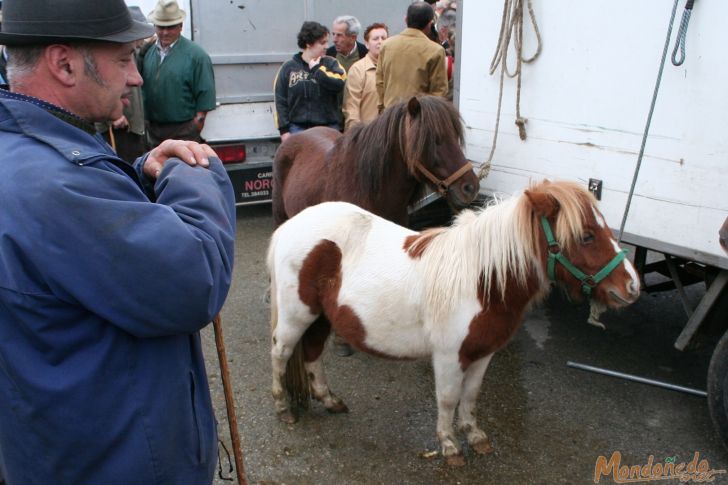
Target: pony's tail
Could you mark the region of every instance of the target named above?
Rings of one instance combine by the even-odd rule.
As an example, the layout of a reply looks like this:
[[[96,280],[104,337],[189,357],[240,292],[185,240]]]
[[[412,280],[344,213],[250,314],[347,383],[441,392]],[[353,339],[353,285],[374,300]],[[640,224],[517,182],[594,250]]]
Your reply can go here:
[[[293,352],[286,365],[285,378],[285,384],[289,397],[289,401],[292,408],[309,409],[311,397],[308,375],[305,369],[303,348],[301,339],[295,346]],[[267,257],[267,262],[270,278],[270,315],[271,343],[278,321],[278,305],[275,264],[274,261],[274,251],[277,232],[273,234]]]
[[[300,340],[294,348],[293,352],[286,365],[285,382],[292,408],[304,409],[308,409],[310,405],[311,397],[309,378],[304,365],[304,355],[302,343]]]

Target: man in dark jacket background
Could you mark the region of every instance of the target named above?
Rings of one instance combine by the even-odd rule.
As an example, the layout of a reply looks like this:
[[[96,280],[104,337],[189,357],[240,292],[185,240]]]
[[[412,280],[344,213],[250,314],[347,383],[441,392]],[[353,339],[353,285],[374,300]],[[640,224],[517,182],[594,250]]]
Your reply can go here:
[[[92,123],[120,118],[131,89],[143,83],[132,57],[136,41],[154,33],[151,26],[133,21],[123,0],[4,0],[0,41],[9,51],[8,73],[10,90],[0,90],[0,292],[0,482],[9,485],[88,485],[211,484],[216,463],[217,435],[199,333],[221,309],[230,286],[235,230],[234,198],[228,175],[210,148],[191,141],[167,140],[131,165],[120,159],[94,130]]]

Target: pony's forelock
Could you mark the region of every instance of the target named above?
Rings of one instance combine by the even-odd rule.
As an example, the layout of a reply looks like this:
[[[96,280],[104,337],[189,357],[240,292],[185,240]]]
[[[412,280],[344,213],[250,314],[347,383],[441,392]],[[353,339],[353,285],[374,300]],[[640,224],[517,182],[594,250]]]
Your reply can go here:
[[[559,244],[565,249],[569,249],[580,241],[584,228],[584,222],[587,218],[587,212],[597,205],[594,196],[580,184],[570,181],[558,181],[532,185],[530,190],[542,190],[548,192],[559,204],[554,235]]]

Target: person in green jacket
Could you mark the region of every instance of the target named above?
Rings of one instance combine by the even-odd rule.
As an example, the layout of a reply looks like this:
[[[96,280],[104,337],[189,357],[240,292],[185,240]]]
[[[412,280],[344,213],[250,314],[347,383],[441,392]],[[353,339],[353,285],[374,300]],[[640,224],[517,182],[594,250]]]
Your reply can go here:
[[[144,54],[140,61],[140,69],[144,82],[142,87],[145,112],[148,123],[147,137],[150,145],[155,146],[163,140],[171,138],[203,142],[201,135],[207,113],[215,108],[216,102],[214,75],[210,57],[200,46],[181,36],[182,24],[186,14],[174,0],[159,0],[154,10],[147,18],[155,25],[157,40]]]

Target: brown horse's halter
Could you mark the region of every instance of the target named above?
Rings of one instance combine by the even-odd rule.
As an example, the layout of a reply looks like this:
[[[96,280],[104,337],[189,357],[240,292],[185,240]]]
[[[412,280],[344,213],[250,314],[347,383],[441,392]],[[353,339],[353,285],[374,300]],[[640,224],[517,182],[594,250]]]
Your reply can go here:
[[[419,170],[422,174],[434,184],[439,194],[445,196],[450,186],[451,185],[462,176],[469,171],[473,169],[473,166],[471,162],[467,161],[464,166],[457,170],[446,179],[442,180],[438,178],[431,172],[423,166],[419,160],[416,160],[414,164],[415,168]]]

